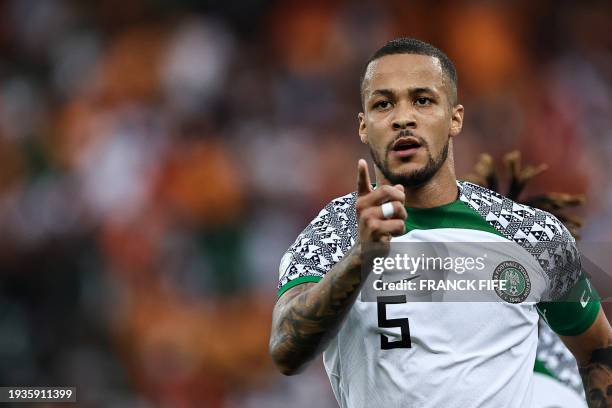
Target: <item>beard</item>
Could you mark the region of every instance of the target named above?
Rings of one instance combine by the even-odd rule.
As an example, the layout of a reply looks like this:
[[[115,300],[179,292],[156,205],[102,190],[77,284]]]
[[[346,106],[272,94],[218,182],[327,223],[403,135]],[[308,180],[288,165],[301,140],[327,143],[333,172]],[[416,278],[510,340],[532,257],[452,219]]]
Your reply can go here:
[[[388,162],[389,153],[392,149],[395,140],[388,145],[383,159],[370,147],[370,154],[375,164],[380,170],[384,176],[392,185],[399,184],[409,187],[417,187],[421,186],[430,180],[435,175],[445,162],[448,156],[450,137],[447,141],[441,152],[435,157],[432,156],[429,146],[425,140],[419,138],[422,147],[426,150],[428,157],[428,161],[424,167],[407,173],[395,173],[390,170]]]

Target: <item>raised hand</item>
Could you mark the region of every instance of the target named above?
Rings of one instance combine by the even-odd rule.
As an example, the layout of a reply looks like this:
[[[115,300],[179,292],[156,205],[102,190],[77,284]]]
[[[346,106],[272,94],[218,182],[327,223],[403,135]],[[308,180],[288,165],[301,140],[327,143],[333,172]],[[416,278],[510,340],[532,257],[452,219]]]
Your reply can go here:
[[[404,205],[405,201],[405,194],[403,185],[382,185],[372,189],[366,160],[360,159],[358,163],[358,180],[357,192],[358,196],[356,204],[357,219],[359,230],[360,244],[377,243],[388,243],[393,236],[399,236],[404,234],[407,215]]]

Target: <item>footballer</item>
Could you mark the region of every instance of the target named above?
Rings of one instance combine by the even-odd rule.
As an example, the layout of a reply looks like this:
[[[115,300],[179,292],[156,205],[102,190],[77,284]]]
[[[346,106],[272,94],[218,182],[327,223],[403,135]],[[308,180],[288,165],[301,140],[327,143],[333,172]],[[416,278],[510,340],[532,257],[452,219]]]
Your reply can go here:
[[[457,101],[457,73],[451,60],[439,49],[416,39],[400,38],[383,45],[368,61],[361,83],[362,111],[359,115],[359,139],[369,147],[375,170],[377,186],[372,185],[366,161],[358,160],[356,192],[331,200],[297,238],[281,260],[277,302],[274,309],[269,351],[278,369],[286,375],[296,374],[321,353],[335,397],[341,407],[496,408],[532,407],[539,315],[556,332],[575,358],[580,368],[588,407],[612,407],[612,330],[595,292],[584,273],[574,238],[559,220],[547,212],[518,203],[483,187],[456,179],[452,146],[462,129],[465,108]],[[415,243],[434,242],[503,242],[529,257],[529,262],[512,270],[516,284],[512,296],[502,291],[497,302],[484,303],[406,302],[405,298],[380,296],[377,302],[364,302],[358,297],[364,285],[362,270],[365,248],[375,244],[387,251],[393,242]],[[511,258],[507,265],[518,265]]]

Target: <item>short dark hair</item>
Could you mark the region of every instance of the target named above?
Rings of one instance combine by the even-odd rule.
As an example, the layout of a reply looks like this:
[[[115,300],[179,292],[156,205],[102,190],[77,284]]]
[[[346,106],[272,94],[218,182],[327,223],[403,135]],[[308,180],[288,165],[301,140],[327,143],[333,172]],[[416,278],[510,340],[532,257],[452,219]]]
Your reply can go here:
[[[453,106],[457,101],[457,81],[458,83],[457,73],[454,65],[450,58],[443,52],[439,49],[428,43],[417,39],[404,37],[395,39],[388,42],[374,53],[368,60],[365,66],[361,77],[360,86],[362,105],[364,104],[364,83],[366,74],[370,63],[384,56],[398,54],[411,54],[431,56],[439,60],[443,71],[447,76],[451,83],[451,90],[450,101]]]

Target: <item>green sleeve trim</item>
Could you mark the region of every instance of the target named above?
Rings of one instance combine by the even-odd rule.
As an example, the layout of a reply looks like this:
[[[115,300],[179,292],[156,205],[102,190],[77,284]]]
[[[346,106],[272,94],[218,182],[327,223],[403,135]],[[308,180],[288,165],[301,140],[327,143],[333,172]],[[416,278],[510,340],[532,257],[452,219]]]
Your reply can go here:
[[[540,373],[544,375],[548,376],[554,379],[558,379],[557,378],[544,364],[544,363],[536,358],[534,366],[534,372]]]
[[[311,276],[303,276],[296,279],[290,281],[280,288],[277,292],[277,298],[279,298],[289,289],[301,284],[311,282],[315,283],[319,282],[322,278],[321,276],[315,276],[309,275]]]
[[[540,302],[537,306],[538,311],[553,331],[558,334],[564,336],[576,336],[585,332],[593,323],[596,319],[601,307],[599,296],[584,275],[565,296],[558,300],[551,302]]]

